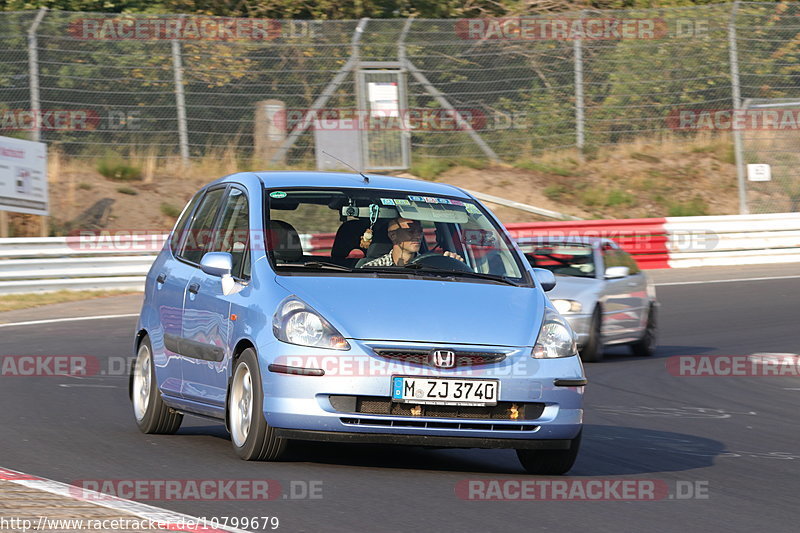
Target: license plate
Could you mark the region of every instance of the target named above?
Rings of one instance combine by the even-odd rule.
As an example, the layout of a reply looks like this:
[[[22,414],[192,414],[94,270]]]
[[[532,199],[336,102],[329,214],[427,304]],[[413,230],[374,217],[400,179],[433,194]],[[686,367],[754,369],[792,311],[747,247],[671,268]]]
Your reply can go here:
[[[392,400],[396,402],[424,404],[434,404],[476,406],[489,406],[496,405],[499,393],[499,382],[495,380],[462,379],[450,378],[445,379],[395,376],[392,379]]]

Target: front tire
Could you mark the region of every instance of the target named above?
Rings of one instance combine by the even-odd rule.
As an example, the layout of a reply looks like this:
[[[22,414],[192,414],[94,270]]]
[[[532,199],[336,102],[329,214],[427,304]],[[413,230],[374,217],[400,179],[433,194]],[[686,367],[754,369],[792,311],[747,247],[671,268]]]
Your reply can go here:
[[[528,474],[537,475],[562,475],[567,473],[573,466],[575,462],[579,451],[581,439],[581,432],[571,442],[570,448],[565,450],[545,450],[517,449],[516,452],[520,462]]]
[[[249,461],[276,461],[283,455],[287,446],[287,439],[279,437],[275,434],[275,429],[268,425],[263,414],[263,395],[262,384],[256,353],[252,348],[247,348],[237,360],[234,368],[227,408],[229,425],[233,447],[241,459]]]
[[[152,354],[152,347],[148,337],[144,336],[141,341],[137,353],[137,357],[132,368],[131,381],[131,398],[135,419],[140,430],[146,434],[173,434],[178,430],[182,422],[183,415],[165,405],[158,389]]]
[[[601,329],[601,311],[599,307],[596,307],[592,315],[590,326],[589,337],[585,345],[580,351],[581,360],[585,362],[600,362],[603,358],[603,349]]]

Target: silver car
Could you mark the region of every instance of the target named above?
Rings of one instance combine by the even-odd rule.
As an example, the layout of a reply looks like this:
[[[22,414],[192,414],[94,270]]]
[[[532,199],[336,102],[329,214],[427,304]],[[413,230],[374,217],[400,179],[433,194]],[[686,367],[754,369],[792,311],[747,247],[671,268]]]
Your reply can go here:
[[[594,237],[531,237],[517,240],[518,244],[532,266],[549,270],[557,276],[557,285],[548,295],[555,307],[568,321],[577,335],[581,358],[588,363],[602,360],[604,346],[628,344],[636,356],[651,356],[655,351],[657,327],[656,319],[658,305],[654,286],[640,269],[631,255],[623,250],[613,240]]]

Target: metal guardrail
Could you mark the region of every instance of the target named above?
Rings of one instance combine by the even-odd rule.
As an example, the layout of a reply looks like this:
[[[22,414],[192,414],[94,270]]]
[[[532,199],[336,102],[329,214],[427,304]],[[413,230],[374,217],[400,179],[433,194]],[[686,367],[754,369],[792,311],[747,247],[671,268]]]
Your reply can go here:
[[[0,238],[0,294],[16,294],[65,290],[143,290],[145,277],[158,252],[162,248],[167,236],[163,234],[133,234],[108,232],[95,235],[37,238]]]
[[[643,268],[666,268],[723,265],[800,262],[800,213],[783,214],[654,218],[649,219],[540,222],[525,224],[509,224],[508,229],[515,238],[543,235],[574,235],[587,234],[610,237],[633,253]],[[9,239],[0,239],[0,295],[65,290],[142,290],[145,276],[167,236],[163,234],[141,235],[101,234],[92,236]],[[301,235],[302,246],[311,253],[329,248],[332,235]]]

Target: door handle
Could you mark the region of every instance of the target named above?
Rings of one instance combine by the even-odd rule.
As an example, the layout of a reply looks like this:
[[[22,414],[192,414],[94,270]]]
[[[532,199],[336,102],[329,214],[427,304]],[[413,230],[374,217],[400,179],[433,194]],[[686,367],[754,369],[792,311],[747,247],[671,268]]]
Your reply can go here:
[[[157,276],[156,281],[161,284],[162,284],[165,282],[166,278],[166,274],[165,273],[161,273]]]
[[[199,292],[200,286],[198,283],[191,283],[188,287],[188,291],[193,294],[197,294]]]

